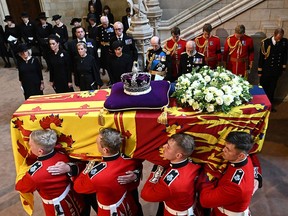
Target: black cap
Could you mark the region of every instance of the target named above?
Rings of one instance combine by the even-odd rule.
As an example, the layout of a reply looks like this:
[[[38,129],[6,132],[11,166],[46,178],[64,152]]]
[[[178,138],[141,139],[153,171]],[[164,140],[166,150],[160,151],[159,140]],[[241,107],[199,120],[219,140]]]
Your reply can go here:
[[[61,16],[57,14],[52,16],[52,21],[55,21],[61,18],[63,16]]]
[[[113,50],[117,49],[119,47],[123,47],[123,45],[122,41],[118,40],[117,40],[113,42],[111,47],[112,47]]]
[[[42,19],[46,20],[48,17],[47,17],[45,12],[41,12],[38,16],[37,18],[38,20]]]
[[[11,21],[13,22],[13,20],[12,16],[8,15],[6,15],[4,21],[4,22]]]
[[[29,15],[27,12],[22,12],[21,15],[21,17],[27,17],[28,19]]]
[[[82,19],[80,18],[73,18],[71,21],[70,25],[74,25],[75,22],[77,22],[81,23]]]
[[[28,50],[29,49],[31,48],[26,44],[24,43],[21,44],[19,44],[17,48],[17,53],[23,52]]]

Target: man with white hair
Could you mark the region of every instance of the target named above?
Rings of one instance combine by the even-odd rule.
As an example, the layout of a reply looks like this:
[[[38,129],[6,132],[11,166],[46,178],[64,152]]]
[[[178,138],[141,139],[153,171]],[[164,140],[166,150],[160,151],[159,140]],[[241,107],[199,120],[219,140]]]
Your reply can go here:
[[[137,61],[138,59],[138,52],[136,48],[134,39],[123,32],[124,28],[122,23],[118,21],[114,23],[113,28],[114,26],[115,36],[112,37],[110,43],[112,45],[114,41],[118,40],[122,42],[122,52],[130,56],[133,60],[133,61]],[[111,52],[114,53],[114,51],[115,50],[111,49]]]
[[[193,68],[198,68],[198,69],[205,65],[205,56],[202,54],[196,51],[196,44],[195,42],[190,40],[186,44],[186,51],[181,54],[180,61],[179,74],[177,75],[181,76],[183,74],[189,73],[191,72]]]
[[[105,74],[105,68],[108,72],[109,75],[108,66],[108,60],[110,56],[109,54],[110,46],[110,41],[113,36],[115,36],[115,34],[114,29],[112,24],[110,24],[107,16],[102,16],[100,19],[101,24],[98,26],[97,33],[96,41],[98,44],[97,48],[98,47],[100,47],[101,51],[100,62],[100,67],[101,67],[103,71],[102,74]]]
[[[170,55],[167,55],[165,51],[162,49],[161,44],[160,38],[157,36],[153,36],[150,41],[151,47],[153,48],[148,49],[147,52],[146,59],[146,63],[144,71],[148,72],[152,75],[152,79],[155,80],[162,80],[164,80],[162,79],[174,81],[172,79],[171,63],[171,59]]]

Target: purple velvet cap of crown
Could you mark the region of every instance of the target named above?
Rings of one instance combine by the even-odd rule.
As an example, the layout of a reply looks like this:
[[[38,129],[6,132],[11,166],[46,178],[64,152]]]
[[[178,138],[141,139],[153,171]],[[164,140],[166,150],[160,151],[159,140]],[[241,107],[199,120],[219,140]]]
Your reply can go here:
[[[124,84],[123,86],[124,90],[124,94],[125,93],[129,95],[141,95],[149,93],[151,90],[150,81],[151,83],[151,74],[144,72],[139,72],[135,73],[131,72],[129,73],[125,73],[121,75],[121,80]]]

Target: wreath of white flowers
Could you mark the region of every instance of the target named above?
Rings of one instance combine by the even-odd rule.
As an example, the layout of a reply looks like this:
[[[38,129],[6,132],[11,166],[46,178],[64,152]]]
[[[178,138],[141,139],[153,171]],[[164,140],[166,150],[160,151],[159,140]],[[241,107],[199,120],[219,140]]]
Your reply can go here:
[[[219,111],[227,113],[234,107],[238,106],[250,101],[252,97],[249,90],[252,86],[250,85],[248,81],[241,77],[233,74],[229,71],[222,67],[218,67],[214,71],[207,66],[205,66],[200,69],[194,67],[191,73],[185,74],[179,77],[175,86],[175,91],[172,96],[175,97],[179,105],[183,107],[191,107],[195,110],[197,110],[210,113]]]

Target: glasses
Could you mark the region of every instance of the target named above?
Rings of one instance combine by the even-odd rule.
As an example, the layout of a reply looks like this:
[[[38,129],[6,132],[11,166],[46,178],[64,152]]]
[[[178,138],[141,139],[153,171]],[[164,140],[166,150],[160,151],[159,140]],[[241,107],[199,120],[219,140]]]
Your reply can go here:
[[[116,28],[113,30],[118,31],[122,30],[122,28]]]

